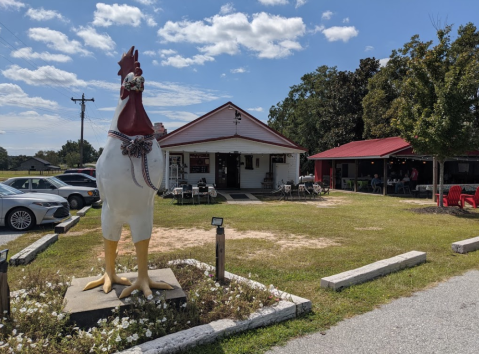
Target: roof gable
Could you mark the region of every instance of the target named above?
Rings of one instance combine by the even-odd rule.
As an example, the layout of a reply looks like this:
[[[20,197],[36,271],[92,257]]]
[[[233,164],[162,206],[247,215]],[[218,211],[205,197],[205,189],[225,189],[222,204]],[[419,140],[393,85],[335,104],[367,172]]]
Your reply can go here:
[[[240,136],[248,139],[305,150],[305,149],[296,144],[232,103],[227,101],[227,103],[158,139],[161,146],[172,146],[196,143]],[[235,112],[241,113],[241,120],[235,120]]]

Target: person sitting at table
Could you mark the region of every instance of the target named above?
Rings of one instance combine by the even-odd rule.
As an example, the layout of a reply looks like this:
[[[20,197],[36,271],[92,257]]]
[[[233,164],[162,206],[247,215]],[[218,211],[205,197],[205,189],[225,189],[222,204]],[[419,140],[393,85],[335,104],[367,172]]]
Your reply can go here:
[[[398,194],[399,190],[399,189],[404,188],[405,183],[408,182],[409,184],[410,180],[407,173],[405,174],[402,180],[396,183],[395,186],[395,194]]]
[[[383,183],[381,179],[379,178],[378,174],[374,174],[374,178],[371,181],[371,185],[373,189],[373,190],[377,187],[383,188]]]

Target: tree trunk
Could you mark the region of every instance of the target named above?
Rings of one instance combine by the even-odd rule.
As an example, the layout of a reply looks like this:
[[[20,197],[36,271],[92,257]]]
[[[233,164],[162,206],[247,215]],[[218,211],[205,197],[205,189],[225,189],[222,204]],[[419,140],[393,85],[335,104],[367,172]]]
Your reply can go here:
[[[439,179],[439,206],[442,207],[443,207],[443,190],[444,172],[444,165],[445,159],[441,159],[438,161],[440,166]]]

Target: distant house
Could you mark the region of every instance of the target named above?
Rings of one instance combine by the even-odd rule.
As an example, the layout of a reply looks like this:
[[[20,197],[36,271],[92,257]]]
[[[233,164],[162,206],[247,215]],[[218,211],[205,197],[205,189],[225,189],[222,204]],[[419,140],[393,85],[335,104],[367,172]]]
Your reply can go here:
[[[20,166],[16,169],[19,171],[56,171],[60,170],[60,167],[52,165],[51,163],[47,161],[40,158],[35,157],[31,157],[31,158],[20,164]]]

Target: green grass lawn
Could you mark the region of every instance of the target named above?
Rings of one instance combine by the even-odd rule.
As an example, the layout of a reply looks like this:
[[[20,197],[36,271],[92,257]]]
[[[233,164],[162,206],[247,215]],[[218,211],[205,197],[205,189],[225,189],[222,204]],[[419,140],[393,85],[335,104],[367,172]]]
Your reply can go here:
[[[331,207],[319,207],[327,201],[305,203],[297,201],[267,202],[257,205],[226,204],[221,198],[219,203],[207,205],[175,205],[170,200],[156,197],[154,226],[177,229],[176,242],[182,243],[182,230],[194,228],[211,230],[211,243],[164,254],[169,258],[183,257],[192,258],[215,265],[215,230],[210,224],[212,216],[223,217],[225,222],[226,248],[226,268],[229,272],[248,277],[267,285],[272,284],[279,289],[312,300],[313,312],[301,318],[234,336],[213,344],[200,347],[190,351],[194,353],[260,353],[291,338],[327,328],[346,318],[369,311],[392,300],[432,286],[450,277],[479,267],[479,252],[462,255],[451,252],[451,242],[478,236],[479,216],[475,209],[467,208],[470,214],[459,216],[412,213],[409,209],[425,207],[420,205],[405,203],[407,199],[363,194],[332,192],[326,199],[341,201]],[[91,268],[98,264],[98,253],[102,246],[99,209],[91,209],[71,231],[90,230],[82,236],[61,236],[58,241],[25,268],[32,270],[40,269],[44,274],[60,272],[65,275],[80,277],[91,275]],[[413,250],[427,252],[427,262],[417,267],[405,270],[338,292],[319,288],[321,278],[394,256]],[[12,255],[33,241],[53,230],[47,227],[42,230],[33,231],[7,245]],[[272,232],[278,240],[249,238],[228,240],[228,231],[234,229],[240,231],[253,231]],[[313,247],[282,247],[280,240],[291,239],[291,233],[310,241]],[[22,276],[22,267],[9,267],[9,284],[14,291]],[[314,246],[319,238],[332,241],[338,245],[319,248]],[[132,259],[122,258],[125,263]]]

